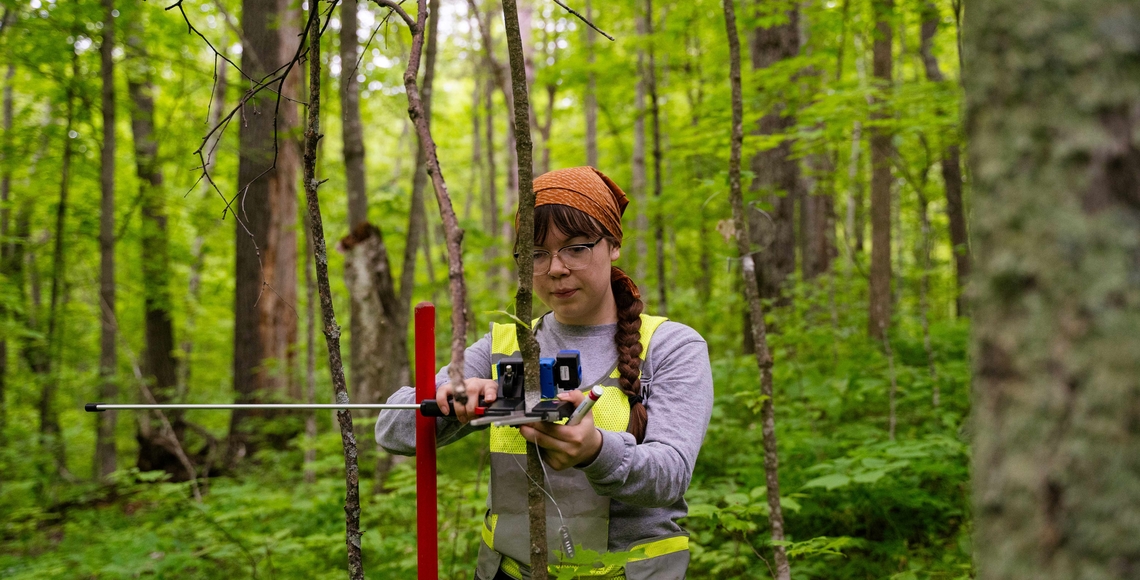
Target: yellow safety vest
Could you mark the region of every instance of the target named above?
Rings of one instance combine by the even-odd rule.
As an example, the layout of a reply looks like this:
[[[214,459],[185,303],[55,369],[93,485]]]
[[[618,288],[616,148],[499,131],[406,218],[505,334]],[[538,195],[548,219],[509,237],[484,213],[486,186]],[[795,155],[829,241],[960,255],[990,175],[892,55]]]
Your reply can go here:
[[[519,580],[529,576],[526,564],[529,560],[529,522],[527,507],[526,443],[516,426],[490,426],[491,476],[487,511],[484,521],[478,571],[481,578],[491,578],[500,569],[508,575]],[[561,547],[559,528],[565,523],[576,545],[600,552],[608,551],[610,499],[596,494],[581,469],[567,469],[560,471],[550,469],[546,471],[547,489],[558,503],[558,510],[547,497],[547,543],[551,561],[556,561]],[[683,578],[688,562],[688,536],[675,535],[637,543],[635,547],[644,551],[644,556],[633,558],[628,565],[597,568],[579,578],[594,580],[638,580]],[[628,398],[619,386],[619,372],[616,367],[599,383],[605,392],[592,409],[595,426],[608,431],[623,432],[628,428],[630,408]],[[492,378],[497,378],[497,363],[504,358],[520,356],[515,324],[492,324]],[[643,314],[640,335],[642,353],[648,353],[650,340],[657,327],[668,319]],[[581,390],[588,391],[594,385],[582,385]]]

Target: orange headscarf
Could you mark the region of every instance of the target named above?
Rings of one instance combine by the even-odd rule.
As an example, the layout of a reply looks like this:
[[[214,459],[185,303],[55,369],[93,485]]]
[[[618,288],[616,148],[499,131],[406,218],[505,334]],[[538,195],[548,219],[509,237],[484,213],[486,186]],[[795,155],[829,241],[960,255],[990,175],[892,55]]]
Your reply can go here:
[[[622,189],[607,176],[591,166],[582,166],[551,171],[534,179],[533,186],[536,196],[535,206],[550,205],[565,205],[579,210],[596,219],[621,243],[623,236],[621,218],[629,201]],[[614,266],[611,271],[611,282],[624,285],[635,300],[641,298],[637,285],[621,269]]]
[[[623,191],[607,176],[590,166],[581,166],[553,171],[542,175],[533,180],[533,186],[536,196],[535,207],[552,204],[565,205],[579,210],[598,220],[620,243],[623,236],[621,218],[629,201]]]

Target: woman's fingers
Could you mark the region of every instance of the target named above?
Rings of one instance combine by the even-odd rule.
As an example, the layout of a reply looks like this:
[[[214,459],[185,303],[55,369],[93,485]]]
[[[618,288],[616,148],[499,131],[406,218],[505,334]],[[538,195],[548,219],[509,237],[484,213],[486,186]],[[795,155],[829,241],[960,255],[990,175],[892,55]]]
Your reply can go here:
[[[481,396],[485,403],[493,402],[497,397],[498,384],[495,380],[474,378],[465,380],[465,385],[468,396],[466,405],[459,406],[454,404],[453,397],[454,391],[450,383],[444,383],[437,388],[435,399],[444,415],[449,415],[453,409],[457,420],[464,424],[478,417],[475,412]]]
[[[437,387],[436,396],[436,401],[441,411],[445,416],[450,414],[450,410],[448,400],[452,393],[452,391],[450,383],[445,383]]]

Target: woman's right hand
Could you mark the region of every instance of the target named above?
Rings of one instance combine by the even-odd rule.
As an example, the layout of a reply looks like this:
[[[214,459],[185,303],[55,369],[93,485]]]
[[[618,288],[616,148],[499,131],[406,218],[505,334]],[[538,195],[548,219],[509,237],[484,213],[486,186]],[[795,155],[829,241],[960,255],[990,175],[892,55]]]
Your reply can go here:
[[[464,381],[468,403],[464,406],[455,405],[456,417],[461,423],[466,423],[478,417],[474,412],[481,395],[485,404],[489,404],[497,398],[498,384],[496,380],[477,378],[469,378]],[[437,388],[436,401],[444,415],[448,415],[450,408],[448,400],[455,395],[451,383],[444,383]]]

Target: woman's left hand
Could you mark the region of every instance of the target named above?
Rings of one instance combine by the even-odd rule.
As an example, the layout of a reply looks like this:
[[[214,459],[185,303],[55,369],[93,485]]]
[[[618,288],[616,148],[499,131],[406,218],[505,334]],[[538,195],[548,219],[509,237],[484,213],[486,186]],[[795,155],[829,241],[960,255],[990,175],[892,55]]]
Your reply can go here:
[[[548,464],[555,470],[561,470],[584,463],[588,464],[596,458],[602,448],[602,436],[594,424],[591,410],[575,427],[546,422],[540,422],[521,425],[520,431],[525,440],[535,443],[544,450],[543,454]],[[570,401],[577,406],[585,397],[579,390],[559,394],[560,399]]]

